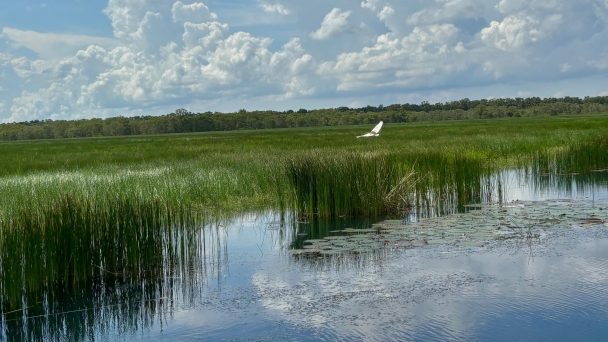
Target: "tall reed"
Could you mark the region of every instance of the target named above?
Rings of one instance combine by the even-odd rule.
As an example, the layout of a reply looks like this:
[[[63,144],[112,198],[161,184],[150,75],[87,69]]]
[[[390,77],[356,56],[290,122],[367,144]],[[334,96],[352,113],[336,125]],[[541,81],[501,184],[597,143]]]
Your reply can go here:
[[[377,216],[384,213],[402,210],[409,205],[409,192],[413,184],[413,171],[411,167],[402,163],[392,155],[379,153],[364,153],[346,152],[334,155],[321,155],[319,151],[314,151],[306,155],[289,158],[287,162],[286,172],[294,189],[299,210],[307,215],[312,215],[324,217],[349,216]]]
[[[109,275],[135,280],[158,278],[165,264],[173,264],[185,258],[193,246],[183,243],[197,226],[200,219],[188,206],[170,206],[157,199],[141,199],[125,197],[108,198],[104,201],[95,201],[88,199],[77,199],[67,195],[57,200],[35,208],[24,207],[2,225],[0,236],[0,285],[1,297],[11,309],[21,304],[24,295],[39,299],[43,294],[51,295],[56,287],[74,288]]]

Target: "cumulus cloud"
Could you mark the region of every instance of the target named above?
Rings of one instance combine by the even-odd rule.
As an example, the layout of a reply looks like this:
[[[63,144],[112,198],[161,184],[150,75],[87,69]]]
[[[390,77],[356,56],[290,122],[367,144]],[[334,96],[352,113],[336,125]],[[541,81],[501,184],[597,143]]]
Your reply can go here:
[[[495,6],[497,10],[498,10],[502,13],[511,13],[519,11],[526,2],[526,0],[500,0],[500,2]]]
[[[361,8],[368,9],[376,13],[377,17],[382,21],[386,20],[394,14],[395,12],[394,8],[388,3],[384,6],[380,6],[380,0],[367,0],[362,2],[361,3]]]
[[[378,6],[379,0],[365,0],[361,2],[361,6],[362,8],[366,8],[373,11],[376,11],[376,7]]]
[[[497,6],[500,11],[508,14],[500,21],[492,21],[489,26],[481,31],[481,37],[484,42],[505,51],[512,51],[522,48],[528,48],[536,46],[549,51],[556,46],[562,46],[588,40],[596,35],[606,31],[606,9],[599,6],[595,1],[571,2],[553,0],[541,2],[534,1],[530,2],[500,2]]]
[[[277,3],[276,4],[260,3],[260,6],[265,12],[270,13],[277,13],[281,15],[287,15],[291,13],[289,10],[282,5]]]
[[[337,89],[345,91],[350,90],[401,85],[423,85],[431,79],[443,78],[445,72],[458,68],[455,57],[463,47],[455,40],[458,31],[452,24],[445,24],[416,28],[407,36],[401,39],[391,34],[380,35],[377,40],[375,45],[360,52],[340,54],[335,62],[322,63],[320,73],[327,75],[332,75],[340,80]]]
[[[501,22],[492,21],[489,27],[485,28],[481,31],[481,39],[485,42],[498,48],[505,51],[511,51],[531,45],[538,42],[549,34],[551,30],[556,28],[561,22],[561,16],[558,15],[548,18],[548,23],[544,24],[534,17],[526,16],[520,16],[512,15],[507,17]]]
[[[269,51],[272,39],[255,37],[245,32],[229,33],[228,25],[213,21],[217,18],[205,5],[198,3],[186,5],[178,1],[171,6],[161,8],[160,12],[142,11],[120,11],[116,8],[105,11],[112,18],[131,18],[127,20],[113,20],[120,29],[114,33],[129,43],[113,48],[91,45],[79,51],[72,57],[62,59],[43,71],[52,81],[49,86],[35,91],[26,91],[12,102],[10,121],[30,120],[46,116],[67,117],[72,112],[88,112],[105,108],[123,108],[133,106],[151,106],[158,103],[168,103],[192,96],[199,98],[210,98],[226,96],[256,96],[273,95],[277,98],[288,98],[314,93],[313,72],[315,65],[314,59],[304,51],[298,38],[292,39],[276,52]],[[23,74],[41,72],[37,67],[26,59],[12,59],[13,69]],[[134,1],[137,10],[140,2]],[[130,20],[140,21],[133,25]]]
[[[395,12],[393,8],[387,5],[388,6],[384,6],[382,10],[377,13],[378,18],[383,21],[387,19],[395,13],[393,12]]]
[[[166,5],[166,1],[160,0],[109,0],[107,7],[102,12],[107,15],[111,22],[113,28],[114,36],[120,39],[129,39],[129,35],[139,30],[140,28],[141,22],[147,12],[154,13],[158,13]]]
[[[325,16],[320,28],[314,32],[309,35],[314,39],[322,40],[331,38],[339,35],[345,32],[349,29],[348,17],[352,14],[352,11],[343,11],[338,8],[334,8]]]
[[[185,5],[180,1],[178,1],[173,4],[172,11],[172,18],[174,22],[184,22],[201,23],[217,19],[217,14],[210,12],[209,8],[205,4],[201,3],[194,3],[189,5]]]

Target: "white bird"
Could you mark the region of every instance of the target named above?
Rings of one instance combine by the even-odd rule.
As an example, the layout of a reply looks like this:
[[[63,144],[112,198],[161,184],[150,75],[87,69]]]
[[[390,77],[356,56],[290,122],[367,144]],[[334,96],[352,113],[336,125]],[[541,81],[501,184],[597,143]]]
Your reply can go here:
[[[379,132],[383,125],[383,121],[380,121],[370,132],[360,136],[357,136],[357,138],[364,137],[375,137],[379,136]]]

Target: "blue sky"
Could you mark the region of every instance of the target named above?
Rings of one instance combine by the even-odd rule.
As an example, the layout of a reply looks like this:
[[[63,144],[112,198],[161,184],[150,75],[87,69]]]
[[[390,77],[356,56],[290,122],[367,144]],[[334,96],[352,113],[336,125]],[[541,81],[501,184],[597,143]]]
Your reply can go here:
[[[0,122],[14,122],[42,119],[70,119],[98,117],[165,114],[182,107],[195,112],[270,109],[276,110],[373,105],[424,101],[441,102],[463,98],[592,96],[608,95],[608,0],[308,0],[208,0],[204,1],[144,0],[116,0],[102,1],[64,0],[46,1],[26,0],[4,4],[0,16]]]

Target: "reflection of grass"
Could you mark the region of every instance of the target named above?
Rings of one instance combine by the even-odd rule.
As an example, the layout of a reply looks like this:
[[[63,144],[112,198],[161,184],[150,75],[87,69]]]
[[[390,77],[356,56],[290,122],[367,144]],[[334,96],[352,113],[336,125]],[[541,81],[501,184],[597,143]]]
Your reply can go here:
[[[107,271],[108,275],[101,281],[92,282],[79,288],[74,286],[58,286],[54,288],[45,287],[44,295],[36,298],[27,298],[23,309],[11,310],[4,306],[3,327],[0,332],[0,341],[79,341],[92,340],[93,333],[108,336],[115,334],[134,333],[140,329],[152,328],[177,310],[175,304],[178,300],[182,305],[191,306],[201,299],[203,288],[214,278],[220,279],[225,267],[226,238],[221,229],[215,225],[199,231],[173,229],[172,233],[185,233],[173,247],[162,249],[175,257],[169,259],[166,253],[155,257],[164,259],[164,266],[149,269],[150,274],[137,276],[138,270],[131,268],[128,273],[117,274]],[[129,253],[139,253],[131,246]]]

